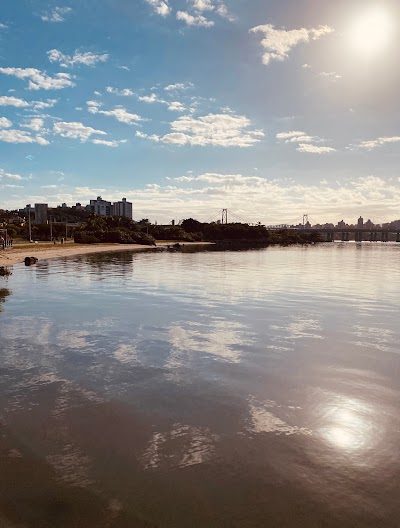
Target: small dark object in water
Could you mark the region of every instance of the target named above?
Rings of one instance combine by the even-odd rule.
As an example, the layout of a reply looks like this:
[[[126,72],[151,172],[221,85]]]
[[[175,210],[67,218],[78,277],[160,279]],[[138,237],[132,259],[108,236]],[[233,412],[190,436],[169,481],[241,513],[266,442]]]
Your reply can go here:
[[[38,258],[34,257],[25,257],[24,261],[26,266],[29,266],[38,262]]]
[[[12,275],[12,273],[8,268],[1,266],[0,267],[0,276],[7,277],[11,275]]]

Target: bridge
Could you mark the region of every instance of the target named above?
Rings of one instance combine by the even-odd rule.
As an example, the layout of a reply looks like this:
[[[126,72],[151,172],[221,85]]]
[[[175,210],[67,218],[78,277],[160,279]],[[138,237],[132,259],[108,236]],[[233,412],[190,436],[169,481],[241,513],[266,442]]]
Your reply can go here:
[[[361,242],[366,241],[375,242],[379,241],[384,242],[388,242],[392,238],[397,240],[395,241],[400,243],[400,232],[399,230],[380,228],[358,228],[344,227],[338,228],[309,228],[299,229],[303,232],[310,233],[317,233],[322,235],[327,242],[333,242],[336,240],[340,240],[346,242],[354,238],[355,242]]]
[[[265,228],[270,231],[280,231],[284,230],[293,231],[301,231],[310,234],[318,233],[327,242],[333,242],[336,240],[347,242],[354,239],[357,242],[369,241],[372,242],[387,242],[392,240],[400,243],[400,228],[384,228],[375,226],[368,228],[364,226],[322,227],[313,227],[310,223],[311,217],[307,214],[305,214],[289,223],[266,225]],[[256,226],[261,224],[260,222],[256,224],[248,222],[238,215],[227,209],[223,209],[221,217],[221,210],[209,220],[213,220],[217,217],[221,218],[220,223],[224,224],[228,224],[228,213],[232,221]],[[315,224],[318,222],[311,221]]]

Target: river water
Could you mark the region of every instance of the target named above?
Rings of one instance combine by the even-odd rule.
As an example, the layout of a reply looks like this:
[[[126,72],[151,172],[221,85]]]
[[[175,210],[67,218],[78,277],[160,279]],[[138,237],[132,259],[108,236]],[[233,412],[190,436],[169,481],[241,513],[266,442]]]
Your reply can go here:
[[[400,526],[400,338],[399,315],[400,283],[400,244],[337,243],[303,248],[291,247],[242,252],[134,253],[110,253],[40,262],[32,267],[15,266],[11,277],[0,281],[0,526],[16,528],[254,527],[383,528]]]

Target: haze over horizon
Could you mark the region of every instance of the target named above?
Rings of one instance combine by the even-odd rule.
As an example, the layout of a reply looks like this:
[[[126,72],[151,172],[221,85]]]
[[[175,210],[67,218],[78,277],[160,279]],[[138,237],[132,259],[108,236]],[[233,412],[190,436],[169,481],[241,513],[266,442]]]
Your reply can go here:
[[[400,219],[400,131],[398,119],[400,79],[398,64],[400,5],[394,0],[319,0],[253,0],[250,5],[242,0],[114,0],[54,2],[38,0],[3,1],[0,23],[0,208],[16,209],[30,203],[45,202],[51,205],[85,203],[99,195],[111,201],[124,197],[133,202],[135,220],[144,217],[163,222],[191,216],[203,221],[225,207],[251,222],[285,223],[307,212],[318,222],[355,221],[361,215],[378,223]]]

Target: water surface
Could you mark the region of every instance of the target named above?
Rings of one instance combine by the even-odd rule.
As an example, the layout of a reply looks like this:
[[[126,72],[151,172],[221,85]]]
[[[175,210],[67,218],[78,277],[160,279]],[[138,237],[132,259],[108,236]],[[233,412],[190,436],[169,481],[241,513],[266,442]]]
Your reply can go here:
[[[280,248],[243,252],[135,253],[103,254],[40,262],[32,267],[15,266],[13,276],[0,282],[0,527],[119,527],[333,527],[398,527],[400,523],[400,354],[399,303],[400,289],[400,244],[336,244],[301,248]]]

